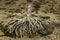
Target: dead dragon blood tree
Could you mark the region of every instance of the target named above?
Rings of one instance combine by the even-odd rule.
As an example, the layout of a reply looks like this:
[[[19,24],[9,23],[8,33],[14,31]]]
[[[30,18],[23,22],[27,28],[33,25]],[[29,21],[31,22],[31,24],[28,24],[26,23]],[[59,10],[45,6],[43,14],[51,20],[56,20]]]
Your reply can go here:
[[[32,7],[29,5],[28,7],[27,16],[24,17],[19,19],[18,21],[18,19],[14,20],[13,19],[8,22],[7,21],[7,25],[6,23],[3,28],[4,29],[3,33],[4,31],[5,35],[9,35],[10,36],[11,35],[17,37],[25,37],[23,36],[29,37],[33,37],[39,35],[45,36],[51,33],[52,33],[53,29],[52,23],[54,23],[48,20],[42,19],[40,17],[36,16],[37,17],[31,16],[32,14]]]

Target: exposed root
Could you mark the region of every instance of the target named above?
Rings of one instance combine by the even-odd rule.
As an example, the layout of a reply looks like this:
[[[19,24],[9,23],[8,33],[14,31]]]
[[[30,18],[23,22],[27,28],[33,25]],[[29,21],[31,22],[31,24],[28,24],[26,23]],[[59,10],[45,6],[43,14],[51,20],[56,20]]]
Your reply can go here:
[[[5,25],[4,29],[5,31],[3,32],[7,35],[10,35],[18,37],[25,37],[23,36],[29,37],[33,37],[39,34],[40,35],[46,36],[47,35],[51,33],[52,33],[53,29],[53,26],[51,26],[52,23],[46,20],[42,20],[38,17],[25,17],[19,20],[11,20]]]

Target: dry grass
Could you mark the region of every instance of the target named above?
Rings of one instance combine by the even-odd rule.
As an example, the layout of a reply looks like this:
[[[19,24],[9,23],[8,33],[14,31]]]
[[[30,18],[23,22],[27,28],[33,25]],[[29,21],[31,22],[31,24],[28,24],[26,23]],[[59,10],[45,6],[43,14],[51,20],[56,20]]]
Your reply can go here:
[[[51,34],[47,36],[42,37],[38,36],[33,38],[12,38],[8,36],[1,36],[2,35],[3,35],[5,34],[1,31],[0,31],[0,40],[60,40],[60,25],[58,29],[58,25],[56,29],[55,27],[55,29],[52,34]],[[3,9],[2,11],[1,9],[2,12],[0,12],[0,22],[3,21],[5,25],[7,22],[8,21],[12,19],[14,19],[14,20],[22,18],[26,16],[26,13],[23,14],[17,13],[12,14],[14,13],[5,12],[7,13],[3,12]],[[60,20],[60,18],[59,11],[56,10],[58,14],[59,15],[52,13],[47,13],[47,14],[43,12],[40,11],[36,14],[32,13],[35,14],[33,16],[37,17],[35,16],[43,17],[41,16],[46,17],[46,16],[50,17],[50,20],[54,21],[55,20],[59,20],[58,23]],[[20,9],[21,5],[20,7],[21,4],[27,2],[24,0],[22,1],[20,0],[15,2],[17,3],[15,4],[11,5],[13,4],[5,5],[6,2],[4,1],[0,2],[0,6],[1,4],[0,8],[4,8],[9,9],[7,8],[12,9],[17,9],[15,8]],[[43,11],[45,7],[48,8],[50,7],[46,7],[50,4],[44,4],[46,5],[42,5],[41,11],[43,8]],[[56,5],[58,9],[58,7],[57,5],[60,5],[60,0],[54,0],[59,4]],[[9,10],[4,10],[7,11]],[[36,0],[36,1],[37,1],[38,0]]]

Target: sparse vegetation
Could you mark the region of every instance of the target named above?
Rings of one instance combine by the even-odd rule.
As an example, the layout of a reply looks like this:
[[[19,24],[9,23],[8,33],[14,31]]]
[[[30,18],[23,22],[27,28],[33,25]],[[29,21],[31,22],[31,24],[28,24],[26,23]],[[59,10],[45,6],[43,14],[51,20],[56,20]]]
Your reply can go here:
[[[48,16],[41,16],[41,18],[46,19],[50,19],[50,17]]]
[[[0,10],[6,10],[6,8],[0,8]]]
[[[9,2],[11,1],[5,3],[5,5],[7,5],[12,4],[12,5],[17,3],[15,2]]]
[[[37,14],[41,4],[39,2],[35,1],[34,1],[33,5],[35,6],[33,6],[35,10],[33,11],[36,11]]]
[[[18,9],[14,12],[19,13],[22,11]]]
[[[27,0],[27,2],[32,2],[32,0]]]
[[[6,5],[11,4],[11,2],[7,2],[7,3],[4,4]]]

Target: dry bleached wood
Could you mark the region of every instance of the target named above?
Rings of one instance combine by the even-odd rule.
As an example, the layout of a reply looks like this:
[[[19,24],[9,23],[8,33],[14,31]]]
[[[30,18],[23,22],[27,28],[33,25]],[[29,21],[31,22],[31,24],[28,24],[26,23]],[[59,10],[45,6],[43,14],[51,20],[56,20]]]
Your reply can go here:
[[[25,17],[19,20],[10,20],[5,26],[5,27],[4,31],[5,29],[4,33],[7,35],[10,35],[18,37],[22,37],[26,36],[29,37],[33,37],[39,34],[40,35],[46,36],[47,35],[51,33],[52,33],[53,29],[53,28],[52,24],[53,26],[52,22],[46,20],[42,20],[38,17]]]

